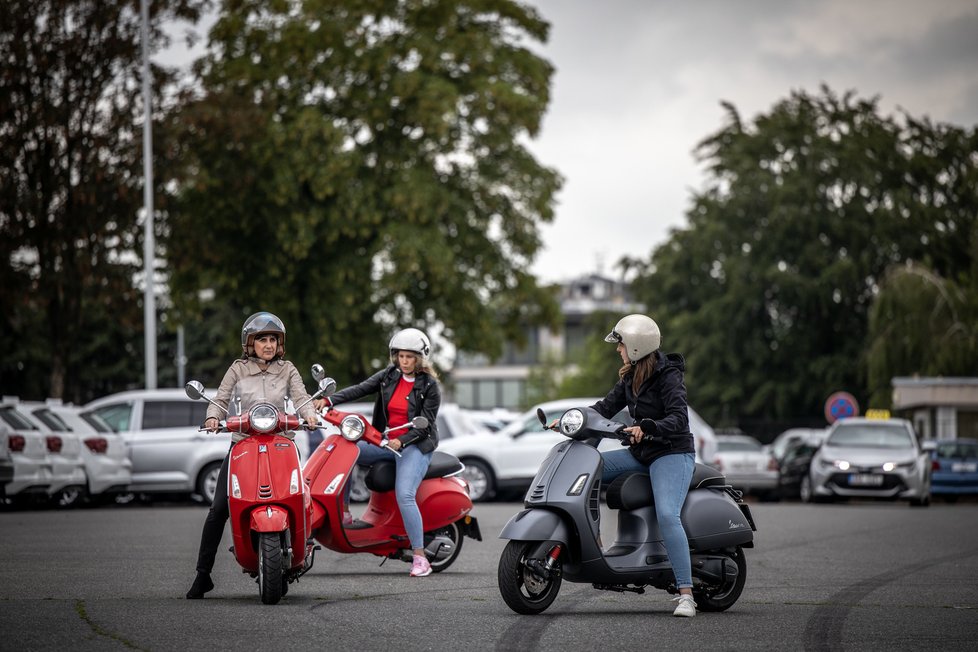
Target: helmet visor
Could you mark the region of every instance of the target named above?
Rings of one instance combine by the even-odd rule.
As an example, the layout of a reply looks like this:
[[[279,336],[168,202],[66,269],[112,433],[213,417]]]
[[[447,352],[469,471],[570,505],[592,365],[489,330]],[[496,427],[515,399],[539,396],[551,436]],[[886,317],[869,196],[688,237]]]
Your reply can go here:
[[[622,343],[622,336],[615,330],[613,330],[604,338],[606,342],[613,343]]]

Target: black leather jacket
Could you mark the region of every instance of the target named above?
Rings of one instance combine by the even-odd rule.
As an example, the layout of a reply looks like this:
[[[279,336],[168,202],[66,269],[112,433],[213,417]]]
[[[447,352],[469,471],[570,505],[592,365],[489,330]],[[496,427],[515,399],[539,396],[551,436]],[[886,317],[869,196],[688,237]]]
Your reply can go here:
[[[663,354],[660,350],[651,354],[655,356],[655,368],[652,374],[641,386],[637,394],[632,389],[632,375],[628,374],[615,385],[606,397],[591,406],[606,418],[611,418],[624,407],[628,407],[629,414],[646,435],[655,435],[655,440],[646,439],[628,447],[634,457],[644,464],[650,464],[661,456],[674,453],[694,453],[694,443],[688,422],[688,408],[684,378],[685,362],[680,354]]]
[[[403,446],[414,444],[425,454],[434,451],[438,443],[436,419],[441,402],[439,383],[425,372],[416,375],[414,386],[408,396],[408,419],[423,415],[430,424],[424,429],[410,428],[397,436]],[[377,394],[372,419],[373,426],[381,431],[388,425],[387,407],[402,376],[400,370],[393,364],[362,382],[334,393],[330,398],[333,405],[354,401],[370,394]]]

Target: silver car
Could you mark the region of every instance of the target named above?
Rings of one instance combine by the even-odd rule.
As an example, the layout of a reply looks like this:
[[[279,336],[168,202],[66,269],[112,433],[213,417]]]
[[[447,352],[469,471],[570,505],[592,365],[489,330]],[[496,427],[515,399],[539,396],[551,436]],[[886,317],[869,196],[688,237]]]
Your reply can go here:
[[[45,439],[39,430],[15,408],[11,401],[5,399],[0,405],[0,444],[4,448],[0,452],[0,499],[5,503],[25,503],[47,498],[51,482],[51,465],[47,458],[47,449]]]
[[[813,457],[808,476],[802,478],[800,488],[801,499],[806,502],[844,498],[869,498],[899,500],[908,500],[911,505],[925,506],[930,503],[931,460],[920,446],[910,421],[902,419],[871,419],[850,417],[835,422],[829,429],[823,444]]]
[[[779,498],[778,487],[779,475],[777,462],[771,453],[755,438],[747,435],[722,435],[717,435],[717,452],[710,464],[725,475],[728,482],[734,487],[747,493],[760,495],[764,499],[775,500]]]
[[[87,484],[81,450],[82,446],[80,438],[74,433],[56,433],[32,413],[32,408],[36,403],[12,399],[7,404],[29,423],[31,429],[42,437],[46,448],[45,463],[49,470],[48,499],[56,504],[60,503],[63,494],[76,492]]]

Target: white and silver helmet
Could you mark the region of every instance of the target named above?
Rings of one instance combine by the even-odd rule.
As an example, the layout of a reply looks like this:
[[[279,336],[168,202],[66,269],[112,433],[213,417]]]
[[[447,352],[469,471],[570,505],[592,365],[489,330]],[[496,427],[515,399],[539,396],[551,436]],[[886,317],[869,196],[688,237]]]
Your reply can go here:
[[[269,312],[262,311],[253,314],[246,319],[241,329],[241,341],[243,352],[249,356],[254,355],[254,338],[261,333],[275,333],[278,337],[278,343],[277,356],[283,356],[286,336],[285,324],[275,315]]]
[[[418,355],[422,360],[427,361],[431,351],[430,342],[425,333],[418,329],[412,328],[408,328],[397,332],[391,339],[389,345],[389,350],[392,363],[396,364],[397,352],[402,350],[412,352]]]
[[[628,359],[634,363],[659,349],[661,339],[660,331],[656,322],[646,315],[638,314],[631,314],[622,318],[605,338],[605,342],[620,343],[624,345]]]

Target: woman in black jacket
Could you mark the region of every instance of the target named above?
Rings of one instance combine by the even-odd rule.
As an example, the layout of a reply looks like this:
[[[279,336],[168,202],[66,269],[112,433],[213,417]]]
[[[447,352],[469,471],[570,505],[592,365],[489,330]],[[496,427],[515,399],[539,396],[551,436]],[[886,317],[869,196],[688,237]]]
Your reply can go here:
[[[401,453],[399,457],[389,451],[362,441],[358,442],[359,454],[357,464],[368,466],[383,459],[394,459],[396,466],[395,495],[414,554],[410,576],[423,577],[433,572],[424,551],[422,518],[416,502],[416,492],[428,468],[437,443],[436,419],[441,399],[437,376],[429,361],[430,344],[426,335],[418,329],[410,328],[397,332],[389,343],[391,365],[358,384],[346,388],[321,401],[316,401],[317,410],[324,405],[334,406],[373,394],[377,396],[372,418],[372,425],[379,430],[405,425],[419,415],[428,419],[426,428],[405,428],[389,441],[390,448]],[[349,481],[345,497],[344,526],[356,526],[349,512]]]
[[[680,354],[663,354],[659,349],[661,338],[657,324],[646,315],[632,314],[621,319],[605,340],[616,344],[623,363],[619,373],[619,380],[606,397],[591,407],[609,419],[626,406],[635,425],[625,428],[631,443],[628,449],[602,452],[604,463],[602,482],[608,484],[623,473],[636,472],[649,473],[653,490],[657,520],[680,594],[674,616],[695,617],[695,603],[692,596],[691,565],[687,539],[680,517],[694,468],[694,442],[688,424],[688,409],[684,379],[684,360]]]

